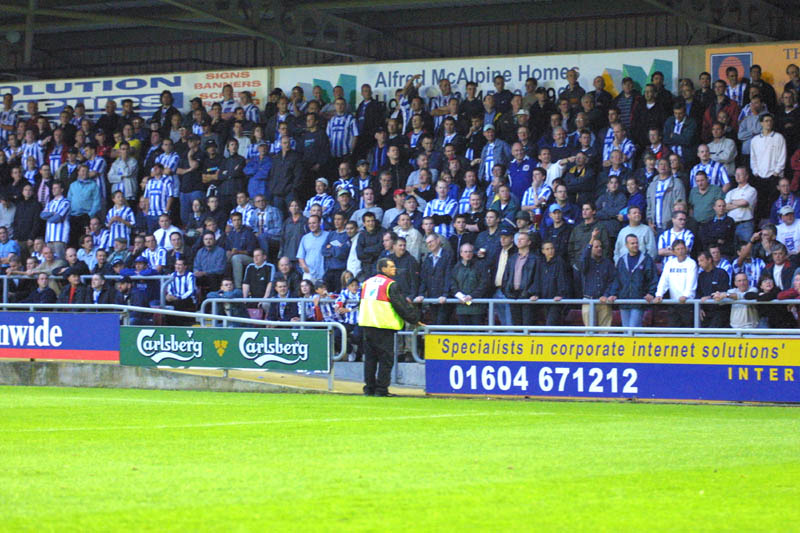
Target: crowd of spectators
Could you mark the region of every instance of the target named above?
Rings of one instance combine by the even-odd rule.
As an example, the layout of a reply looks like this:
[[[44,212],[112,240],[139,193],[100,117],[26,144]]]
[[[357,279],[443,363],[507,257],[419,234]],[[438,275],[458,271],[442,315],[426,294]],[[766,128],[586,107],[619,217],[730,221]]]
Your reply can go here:
[[[264,108],[256,107],[250,93],[225,86],[222,100],[206,108],[198,97],[185,115],[174,107],[171,92],[162,92],[160,109],[142,118],[130,100],[108,101],[104,113],[90,118],[81,104],[65,107],[55,123],[42,116],[34,100],[23,113],[6,93],[0,116],[0,261],[4,273],[17,275],[8,288],[12,301],[149,305],[159,300],[158,285],[142,277],[168,274],[166,304],[180,310],[195,311],[201,298],[302,297],[308,304],[224,305],[227,314],[287,320],[339,320],[356,332],[359,283],[375,273],[377,259],[388,256],[397,264],[397,283],[410,298],[424,305],[426,323],[486,324],[488,308],[472,299],[502,298],[526,301],[586,298],[597,300],[592,318],[588,304],[581,309],[585,324],[611,325],[615,299],[642,301],[619,306],[623,325],[641,326],[646,303],[703,298],[703,324],[718,327],[797,327],[795,312],[781,306],[718,305],[732,300],[789,298],[797,294],[800,244],[800,119],[798,66],[789,65],[790,82],[776,91],[753,65],[746,79],[732,66],[721,80],[703,72],[697,80],[681,79],[676,93],[669,92],[659,71],[642,88],[626,77],[617,96],[610,95],[600,75],[585,89],[572,70],[554,102],[535,79],[527,79],[522,95],[507,90],[503,76],[494,78],[495,90],[479,95],[477,83],[467,83],[465,94],[456,94],[444,78],[435,97],[421,98],[419,77],[411,78],[388,105],[363,84],[358,106],[351,106],[338,86],[330,99],[317,86],[309,96],[299,87],[272,90]],[[562,325],[565,305],[495,305],[498,323]],[[692,326],[691,306],[676,306],[668,313],[672,326]],[[106,276],[124,277],[106,284]]]

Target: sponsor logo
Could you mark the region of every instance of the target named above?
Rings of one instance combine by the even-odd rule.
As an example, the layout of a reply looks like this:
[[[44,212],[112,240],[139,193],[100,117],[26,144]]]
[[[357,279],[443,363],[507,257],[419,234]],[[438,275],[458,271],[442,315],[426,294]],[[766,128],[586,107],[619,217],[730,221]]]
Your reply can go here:
[[[753,52],[738,52],[735,53],[712,54],[710,57],[710,71],[713,80],[720,79],[727,80],[726,69],[732,66],[736,68],[740,79],[749,75],[749,71],[753,63]]]
[[[59,325],[50,326],[50,318],[46,317],[42,318],[40,323],[36,326],[36,318],[32,316],[27,319],[28,325],[16,325],[6,324],[0,325],[0,346],[19,347],[51,347],[56,348],[62,345],[63,330]]]
[[[292,332],[293,343],[282,343],[278,337],[270,337],[266,335],[259,339],[259,332],[243,332],[239,340],[239,349],[243,357],[252,360],[258,367],[270,362],[278,362],[290,365],[307,360],[309,351],[309,344],[298,342],[298,333]]]
[[[186,331],[187,340],[178,340],[175,334],[166,335],[162,334],[156,335],[156,329],[142,329],[137,336],[136,345],[137,349],[142,356],[149,358],[155,363],[159,363],[166,359],[171,359],[186,362],[203,357],[203,345],[202,341],[192,339],[194,331],[190,330]]]

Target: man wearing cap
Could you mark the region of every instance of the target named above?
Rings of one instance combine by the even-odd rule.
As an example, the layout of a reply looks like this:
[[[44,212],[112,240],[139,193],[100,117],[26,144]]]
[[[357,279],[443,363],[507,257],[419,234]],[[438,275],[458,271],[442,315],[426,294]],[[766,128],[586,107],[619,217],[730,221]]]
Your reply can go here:
[[[80,165],[78,161],[78,149],[73,146],[67,150],[67,159],[58,169],[56,173],[56,179],[66,184],[70,184],[77,179],[77,170]]]
[[[81,281],[81,272],[75,269],[67,268],[62,274],[63,278],[68,284],[63,288],[58,297],[58,303],[67,304],[80,304],[91,303],[88,289]]]
[[[325,221],[331,226],[334,219],[330,218],[338,213],[342,213],[346,221],[351,219],[357,208],[357,204],[353,201],[350,189],[346,188],[341,188],[337,190],[336,197],[336,204],[333,208],[331,217]]]
[[[315,190],[316,194],[311,198],[307,202],[304,210],[303,215],[307,217],[311,215],[310,210],[313,205],[321,205],[323,217],[326,218],[331,215],[334,208],[334,199],[327,191],[329,183],[327,179],[322,177],[316,179],[315,184]]]
[[[403,189],[395,189],[392,193],[392,199],[395,206],[385,210],[381,222],[381,226],[385,228],[392,228],[399,215],[405,211],[404,205],[406,194]]]
[[[777,211],[781,219],[781,223],[777,227],[777,240],[785,246],[789,256],[797,254],[800,249],[800,221],[796,220],[794,211],[792,207],[787,205]]]
[[[492,169],[495,165],[500,164],[507,166],[512,157],[510,146],[505,141],[496,138],[496,132],[493,124],[486,124],[483,128],[484,136],[487,142],[482,149],[480,158],[475,159],[470,163],[474,166],[479,164],[479,181],[488,181],[492,174]]]
[[[487,260],[488,264],[490,282],[493,284],[490,289],[492,292],[491,297],[497,299],[513,298],[515,296],[508,296],[506,289],[506,278],[505,274],[508,269],[509,259],[516,255],[517,249],[515,245],[515,233],[513,229],[509,227],[504,227],[499,231],[500,235],[499,241],[500,245],[499,251],[493,256]],[[510,304],[501,304],[497,303],[494,307],[499,319],[499,323],[506,326],[514,324]],[[535,263],[531,262],[529,266],[533,267]],[[460,246],[452,248],[460,250]],[[462,244],[469,241],[464,241],[459,244]],[[524,288],[527,294],[527,286]]]

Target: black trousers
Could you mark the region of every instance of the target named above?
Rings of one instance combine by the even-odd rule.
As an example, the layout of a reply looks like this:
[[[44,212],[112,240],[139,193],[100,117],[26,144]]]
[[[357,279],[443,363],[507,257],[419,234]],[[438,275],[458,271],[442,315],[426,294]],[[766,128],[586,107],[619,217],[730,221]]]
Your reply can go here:
[[[668,305],[669,314],[668,322],[671,328],[694,328],[694,321],[693,306],[688,304],[684,304],[682,305]]]
[[[394,330],[369,327],[362,327],[364,346],[364,394],[385,395],[388,391],[394,359]]]
[[[522,304],[511,304],[510,309],[513,325],[533,325],[534,321],[534,316],[535,306],[527,303],[521,303]],[[521,291],[509,295],[509,298],[520,299],[524,302],[526,302]]]
[[[757,194],[757,200],[755,212],[756,217],[754,222],[757,229],[761,219],[769,217],[771,206],[779,194],[776,188],[777,183],[774,177],[764,178],[756,176],[751,176],[749,182],[756,190]]]

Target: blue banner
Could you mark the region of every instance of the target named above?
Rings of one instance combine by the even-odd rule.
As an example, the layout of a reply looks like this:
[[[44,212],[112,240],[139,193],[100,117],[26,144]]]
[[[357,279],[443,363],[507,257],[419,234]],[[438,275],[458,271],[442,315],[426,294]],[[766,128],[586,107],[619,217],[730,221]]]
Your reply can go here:
[[[426,335],[426,389],[428,393],[447,394],[636,399],[800,403],[800,339],[774,338],[603,337],[492,335],[452,335]]]
[[[111,313],[52,313],[30,312],[0,312],[0,358],[29,358],[119,361],[120,335],[119,315]]]

